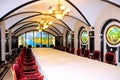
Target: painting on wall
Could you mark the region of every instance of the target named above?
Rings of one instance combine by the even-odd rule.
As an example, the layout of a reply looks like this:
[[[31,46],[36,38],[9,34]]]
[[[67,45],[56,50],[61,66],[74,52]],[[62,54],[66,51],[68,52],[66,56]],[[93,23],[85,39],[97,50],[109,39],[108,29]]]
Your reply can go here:
[[[42,45],[41,40],[42,42],[41,37],[41,32],[37,31],[34,31],[34,35],[33,42],[35,48],[36,46],[39,47],[37,46],[41,47]]]
[[[113,25],[109,27],[106,32],[106,39],[108,43],[112,45],[116,45],[120,43],[120,27],[116,25]]]
[[[86,44],[88,41],[89,36],[87,31],[85,30],[83,30],[81,34],[81,40],[82,44]]]
[[[42,46],[47,47],[48,47],[52,45],[54,46],[55,44],[55,36],[52,35],[46,32],[32,31],[25,33],[21,35],[18,37],[18,43],[20,48],[21,44],[23,47],[29,47],[27,46],[31,45],[31,47],[44,47]]]

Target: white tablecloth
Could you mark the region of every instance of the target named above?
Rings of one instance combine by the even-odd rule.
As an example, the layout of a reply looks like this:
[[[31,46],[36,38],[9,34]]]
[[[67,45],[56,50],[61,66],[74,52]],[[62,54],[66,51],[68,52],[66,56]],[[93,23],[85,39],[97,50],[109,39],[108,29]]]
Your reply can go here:
[[[42,73],[45,77],[44,80],[120,80],[120,67],[112,65],[98,61],[82,57],[65,52],[49,48],[33,48],[32,50],[39,66],[39,68]]]

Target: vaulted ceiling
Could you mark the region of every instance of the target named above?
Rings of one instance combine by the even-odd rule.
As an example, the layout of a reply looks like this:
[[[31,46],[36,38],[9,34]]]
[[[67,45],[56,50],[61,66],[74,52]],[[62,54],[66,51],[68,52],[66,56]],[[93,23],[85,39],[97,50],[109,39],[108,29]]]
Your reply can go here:
[[[74,26],[77,21],[80,21],[85,24],[89,26],[91,26],[95,27],[95,25],[94,24],[96,19],[101,12],[108,9],[109,8],[120,8],[120,1],[118,0],[84,0],[61,0],[62,5],[64,5],[72,10],[71,11],[68,16],[67,14],[62,20],[59,20],[52,16],[45,13],[48,11],[49,7],[53,6],[57,6],[58,1],[56,0],[12,0],[11,2],[8,0],[1,0],[0,3],[0,21],[4,21],[5,22],[6,30],[9,29],[16,33],[24,29],[31,27],[31,29],[35,29],[37,25],[40,20],[40,19],[43,15],[47,15],[48,18],[53,21],[53,23],[50,28],[46,29],[46,31],[59,35],[62,35],[62,33],[64,29],[71,30],[73,31],[74,30]]]

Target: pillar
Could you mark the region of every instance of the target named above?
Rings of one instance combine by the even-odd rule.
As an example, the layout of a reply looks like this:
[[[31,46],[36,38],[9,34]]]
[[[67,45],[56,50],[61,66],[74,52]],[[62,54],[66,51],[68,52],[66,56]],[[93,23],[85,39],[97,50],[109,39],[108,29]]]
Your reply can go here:
[[[1,33],[1,54],[2,58],[1,56],[2,59],[0,60],[5,61],[5,54],[6,56],[5,47],[5,39],[6,41],[5,32],[5,24],[3,20],[1,23],[0,21]]]
[[[12,33],[10,28],[9,33],[9,53],[12,54]]]

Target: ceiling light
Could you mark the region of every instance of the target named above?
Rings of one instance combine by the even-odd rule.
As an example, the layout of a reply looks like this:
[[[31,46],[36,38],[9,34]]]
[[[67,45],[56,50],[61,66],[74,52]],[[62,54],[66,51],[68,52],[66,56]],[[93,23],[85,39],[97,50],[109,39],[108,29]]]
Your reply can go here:
[[[51,15],[56,17],[58,19],[63,19],[64,16],[68,14],[69,14],[70,10],[71,9],[67,8],[60,3],[60,0],[58,0],[58,4],[57,7],[52,7],[52,5],[49,9],[49,14],[51,14]]]

